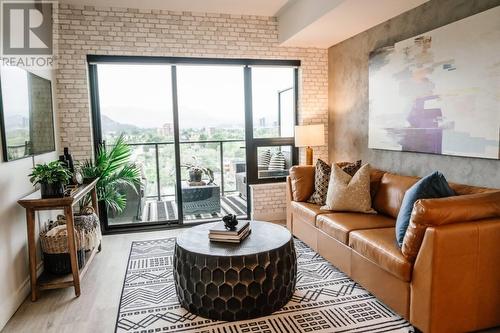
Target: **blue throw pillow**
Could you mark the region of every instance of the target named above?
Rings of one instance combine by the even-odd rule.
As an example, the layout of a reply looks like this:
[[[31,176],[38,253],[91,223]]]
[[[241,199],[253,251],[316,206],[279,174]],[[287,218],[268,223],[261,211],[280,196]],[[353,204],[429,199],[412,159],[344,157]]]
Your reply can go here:
[[[402,203],[396,222],[396,237],[399,247],[401,247],[403,242],[404,236],[408,227],[414,204],[418,199],[423,199],[447,197],[455,195],[454,191],[449,187],[448,183],[442,173],[437,171],[421,179],[406,191]]]

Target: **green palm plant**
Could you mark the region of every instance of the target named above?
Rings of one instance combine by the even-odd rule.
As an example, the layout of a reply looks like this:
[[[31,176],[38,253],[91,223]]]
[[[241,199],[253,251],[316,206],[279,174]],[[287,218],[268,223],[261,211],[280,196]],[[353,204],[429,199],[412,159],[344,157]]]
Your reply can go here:
[[[82,175],[85,178],[99,178],[96,187],[98,196],[98,200],[104,202],[108,208],[117,213],[122,212],[126,206],[126,196],[123,192],[124,188],[130,186],[136,191],[136,187],[140,182],[140,168],[135,164],[131,162],[132,149],[125,141],[124,135],[122,133],[110,149],[101,144],[98,148],[95,161],[89,160],[85,160],[80,167]]]

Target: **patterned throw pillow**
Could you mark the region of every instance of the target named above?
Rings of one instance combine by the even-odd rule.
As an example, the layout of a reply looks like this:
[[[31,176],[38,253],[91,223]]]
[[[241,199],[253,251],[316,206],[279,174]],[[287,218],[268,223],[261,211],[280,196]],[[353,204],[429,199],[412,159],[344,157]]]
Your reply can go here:
[[[315,190],[308,200],[309,203],[313,203],[321,206],[325,204],[330,178],[331,170],[331,166],[322,160],[318,158],[315,168],[315,182],[314,186]],[[362,161],[359,160],[353,163],[349,162],[341,162],[337,163],[337,167],[338,166],[345,172],[352,176],[358,171],[361,166]]]
[[[370,184],[370,167],[368,163],[359,169],[353,177],[349,175],[336,165],[333,165],[331,176],[328,189],[326,201],[325,205],[321,207],[322,210],[343,211],[367,213],[376,214],[376,211],[371,207]]]
[[[271,153],[269,149],[265,149],[267,150],[261,150],[258,156],[258,167],[262,169],[267,169],[269,166],[271,158]]]
[[[362,165],[362,161],[360,160],[359,160],[355,162],[341,162],[337,163],[337,167],[338,166],[345,172],[351,176],[354,176],[359,169],[360,169]]]
[[[286,165],[285,157],[281,151],[278,151],[273,154],[270,160],[268,170],[285,170],[285,163]]]

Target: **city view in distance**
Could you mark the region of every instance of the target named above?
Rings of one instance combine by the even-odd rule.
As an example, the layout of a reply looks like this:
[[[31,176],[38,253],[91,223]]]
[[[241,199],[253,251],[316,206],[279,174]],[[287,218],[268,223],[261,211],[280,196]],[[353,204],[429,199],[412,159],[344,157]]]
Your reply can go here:
[[[129,65],[105,64],[98,66],[99,84],[99,97],[103,138],[107,145],[112,144],[121,133],[125,134],[128,143],[133,144],[133,158],[142,167],[146,180],[146,196],[158,196],[158,177],[159,179],[160,196],[175,195],[175,159],[171,75],[171,67],[167,65]],[[243,68],[238,66],[187,66],[177,66],[177,89],[179,121],[180,164],[193,163],[193,157],[200,166],[210,168],[214,173],[216,183],[223,186],[225,192],[236,191],[235,180],[236,164],[245,164],[245,124]],[[252,69],[253,81],[252,90],[254,137],[278,137],[284,135],[293,136],[293,95],[280,101],[279,91],[293,91],[293,68],[257,68]],[[280,104],[291,111],[280,115]],[[181,171],[182,179],[187,179],[188,173],[184,167]],[[289,125],[283,126],[283,121]],[[223,152],[221,162],[221,148]]]
[[[157,196],[155,143],[159,143],[160,182],[162,195],[174,195],[175,191],[174,136],[174,127],[172,123],[166,123],[157,127],[141,127],[131,124],[124,124],[112,119],[103,113],[101,120],[103,136],[106,144],[113,144],[121,133],[125,134],[128,143],[133,144],[133,157],[136,162],[141,164],[147,180],[147,196]],[[179,133],[181,145],[181,164],[192,163],[195,156],[197,163],[214,171],[215,182],[220,184],[221,179],[220,175],[221,171],[220,152],[222,143],[224,151],[224,157],[223,166],[225,175],[224,187],[227,192],[236,190],[234,181],[235,163],[245,163],[245,131],[243,123],[232,127],[227,126],[192,128],[181,128]],[[278,131],[276,122],[267,128],[265,118],[262,118],[255,130],[255,134],[261,137],[275,137]],[[229,141],[220,143],[221,142],[200,143],[200,141]],[[187,170],[182,170],[183,179],[187,178]]]

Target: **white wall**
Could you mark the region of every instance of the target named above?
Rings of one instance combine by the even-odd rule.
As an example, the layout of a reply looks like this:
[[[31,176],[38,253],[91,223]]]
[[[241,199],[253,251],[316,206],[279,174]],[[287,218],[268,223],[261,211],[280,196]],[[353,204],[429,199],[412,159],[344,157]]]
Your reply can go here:
[[[16,201],[22,197],[30,193],[34,190],[27,176],[35,163],[42,163],[57,159],[58,154],[54,152],[9,162],[0,161],[0,277],[0,331],[30,292],[25,210]],[[58,212],[44,212],[36,215],[38,220],[38,227]],[[48,71],[36,71],[35,74],[53,80],[54,74]],[[55,100],[53,84],[53,102]],[[57,125],[55,130],[57,139]],[[37,255],[40,256],[40,250]],[[56,146],[58,141],[56,138]]]

